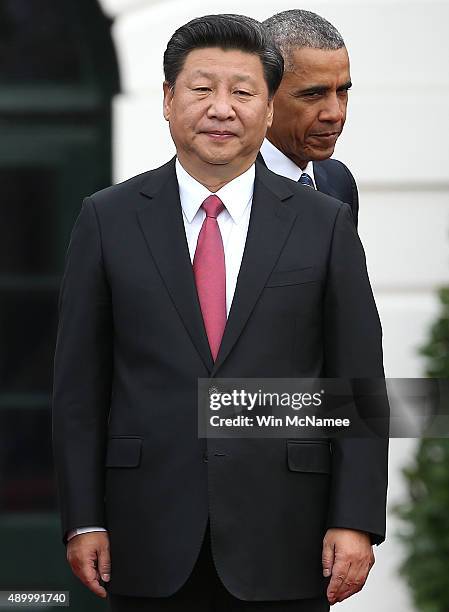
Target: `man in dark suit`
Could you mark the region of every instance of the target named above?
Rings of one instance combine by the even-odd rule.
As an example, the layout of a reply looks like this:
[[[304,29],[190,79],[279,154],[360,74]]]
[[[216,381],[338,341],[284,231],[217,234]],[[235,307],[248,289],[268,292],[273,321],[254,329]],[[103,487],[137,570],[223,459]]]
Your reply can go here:
[[[335,27],[322,17],[310,11],[295,9],[276,14],[263,22],[284,56],[285,73],[274,100],[274,119],[261,148],[261,155],[268,168],[277,173],[315,188],[350,205],[356,226],[359,206],[357,186],[349,169],[341,162],[330,158],[345,123],[349,89],[351,85],[349,57],[342,37]]]
[[[357,439],[199,439],[197,424],[197,382],[199,378],[314,377],[383,377],[381,330],[361,247],[348,205],[272,173],[255,160],[273,114],[273,97],[283,75],[283,59],[260,23],[246,17],[219,15],[193,20],[175,32],[164,54],[164,111],[177,151],[176,158],[159,168],[87,197],[72,233],[60,297],[60,314],[54,376],[54,447],[68,560],[75,574],[100,597],[109,593],[112,611],[165,610],[322,612],[362,588],[374,560],[372,545],[385,539],[387,442]]]

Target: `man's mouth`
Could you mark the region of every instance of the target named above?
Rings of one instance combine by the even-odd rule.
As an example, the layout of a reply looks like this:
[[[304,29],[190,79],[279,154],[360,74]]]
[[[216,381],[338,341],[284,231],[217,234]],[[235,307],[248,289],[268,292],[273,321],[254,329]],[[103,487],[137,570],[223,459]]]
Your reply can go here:
[[[204,131],[203,133],[207,135],[209,137],[216,140],[226,140],[236,136],[236,134],[230,131],[212,130],[208,131]]]
[[[323,147],[329,147],[334,146],[340,134],[340,131],[329,131],[327,132],[323,132],[312,134],[310,136],[311,141],[317,145]]]
[[[313,137],[323,138],[327,138],[338,137],[338,136],[340,132],[338,131],[329,132],[331,131],[327,132],[316,133],[311,135]]]

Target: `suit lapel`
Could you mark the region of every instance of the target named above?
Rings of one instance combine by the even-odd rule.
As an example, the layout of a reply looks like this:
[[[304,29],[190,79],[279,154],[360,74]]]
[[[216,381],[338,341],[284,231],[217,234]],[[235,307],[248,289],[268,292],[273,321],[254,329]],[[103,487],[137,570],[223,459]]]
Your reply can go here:
[[[259,150],[259,152],[257,156],[256,161],[263,165],[266,169],[267,167],[265,161],[262,155]]]
[[[289,187],[286,180],[272,173],[260,164],[256,164],[256,176],[250,220],[246,242],[235,293],[219,352],[212,373],[212,377],[216,374],[238,339],[277,260],[294,222],[297,214],[283,202],[293,195],[293,191]]]
[[[153,258],[173,302],[192,340],[206,367],[211,371],[213,363],[200,309],[184,226],[174,163],[174,159],[153,173],[150,179],[144,185],[140,192],[150,199],[137,212],[140,225]]]

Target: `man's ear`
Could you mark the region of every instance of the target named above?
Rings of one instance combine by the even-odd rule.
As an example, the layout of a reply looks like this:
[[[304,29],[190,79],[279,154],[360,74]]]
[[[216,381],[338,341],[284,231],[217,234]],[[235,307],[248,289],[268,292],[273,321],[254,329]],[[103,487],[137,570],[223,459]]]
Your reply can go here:
[[[169,86],[168,82],[164,81],[163,86],[163,114],[165,119],[169,122],[171,111],[171,104],[173,97],[174,93],[174,89]]]
[[[273,97],[268,101],[267,118],[267,128],[270,128],[272,124],[273,120],[274,112],[274,97]]]

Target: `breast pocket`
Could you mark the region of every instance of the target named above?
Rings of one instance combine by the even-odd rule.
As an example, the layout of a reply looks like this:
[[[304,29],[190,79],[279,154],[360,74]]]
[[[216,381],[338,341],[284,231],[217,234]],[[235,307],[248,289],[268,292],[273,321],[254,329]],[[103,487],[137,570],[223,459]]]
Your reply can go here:
[[[319,281],[319,276],[317,268],[313,266],[307,267],[297,269],[283,270],[277,270],[273,272],[266,283],[266,287],[278,287],[292,285],[297,285]]]

